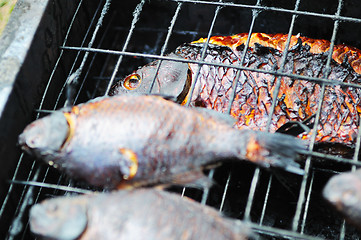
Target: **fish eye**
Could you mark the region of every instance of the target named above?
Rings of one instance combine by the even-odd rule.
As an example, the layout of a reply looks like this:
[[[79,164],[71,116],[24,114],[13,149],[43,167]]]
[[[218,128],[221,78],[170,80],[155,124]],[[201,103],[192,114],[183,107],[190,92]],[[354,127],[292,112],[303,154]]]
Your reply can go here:
[[[39,147],[40,144],[41,146],[41,138],[38,136],[34,136],[34,137],[30,139],[25,143],[29,146],[27,147],[35,148]]]
[[[46,206],[46,210],[49,212],[57,212],[58,210],[58,205],[56,204],[50,204]]]
[[[133,74],[129,76],[124,80],[123,86],[127,89],[129,90],[133,90],[135,89],[140,85],[141,81],[141,77],[137,74]]]

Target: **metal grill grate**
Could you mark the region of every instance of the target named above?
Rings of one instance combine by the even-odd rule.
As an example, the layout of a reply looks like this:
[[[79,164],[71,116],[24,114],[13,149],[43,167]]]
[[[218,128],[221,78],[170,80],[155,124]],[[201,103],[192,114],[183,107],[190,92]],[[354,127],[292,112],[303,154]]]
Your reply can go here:
[[[279,90],[282,77],[287,77],[316,82],[322,89],[320,99],[324,98],[325,87],[337,85],[359,88],[357,84],[337,82],[324,78],[307,77],[282,72],[288,51],[284,51],[280,68],[272,72],[247,67],[204,62],[205,48],[201,61],[173,59],[165,55],[182,43],[214,35],[228,35],[244,32],[275,32],[294,34],[300,33],[305,36],[330,40],[332,49],[335,44],[341,42],[360,48],[361,44],[358,39],[359,32],[354,30],[361,22],[358,13],[361,9],[356,2],[334,1],[320,1],[316,3],[308,0],[282,1],[257,0],[253,1],[205,1],[187,0],[119,1],[103,0],[96,4],[79,0],[72,19],[67,28],[67,32],[47,84],[43,89],[43,95],[34,111],[34,119],[63,106],[76,104],[101,95],[107,95],[113,82],[137,68],[155,59],[166,59],[233,68],[273,74],[276,78],[276,91]],[[282,172],[286,185],[270,172],[257,168],[250,164],[227,164],[209,172],[209,177],[215,179],[217,186],[202,191],[190,189],[171,189],[194,198],[202,203],[215,207],[228,216],[249,221],[256,232],[266,239],[359,239],[360,235],[340,217],[327,206],[321,196],[323,186],[331,176],[339,172],[354,169],[361,164],[358,159],[361,135],[359,131],[355,150],[346,158],[320,152],[315,147],[315,133],[311,138],[309,150],[304,159],[305,176],[300,177]],[[6,225],[3,230],[8,239],[31,239],[27,223],[27,213],[31,205],[49,196],[68,194],[66,186],[85,187],[60,174],[53,169],[36,162],[27,155],[21,155],[19,159],[9,188],[0,210],[0,218]],[[76,86],[75,102],[68,102],[66,88],[68,84]],[[85,16],[89,19],[82,27],[81,36],[77,30],[80,18]],[[322,102],[321,100],[315,118],[315,128],[319,123]],[[55,189],[38,187],[36,183],[54,184]],[[330,69],[332,56],[330,51],[325,69]],[[242,64],[247,51],[243,51],[241,60]],[[21,180],[31,185],[20,185]],[[290,42],[289,37],[286,44],[286,50]]]

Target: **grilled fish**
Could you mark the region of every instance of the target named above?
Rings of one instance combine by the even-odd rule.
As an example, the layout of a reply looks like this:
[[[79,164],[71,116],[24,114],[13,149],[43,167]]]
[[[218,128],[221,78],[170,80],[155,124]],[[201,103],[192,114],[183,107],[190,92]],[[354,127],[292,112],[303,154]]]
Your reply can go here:
[[[70,109],[59,110],[30,124],[19,137],[19,144],[26,151],[44,160],[49,164],[64,170],[71,176],[84,180],[91,185],[110,188],[122,188],[146,185],[175,183],[180,184],[194,183],[200,186],[205,178],[202,172],[205,166],[209,166],[230,159],[245,159],[265,167],[279,167],[291,172],[302,174],[302,171],[294,160],[298,152],[302,152],[305,148],[304,141],[285,134],[274,134],[249,130],[239,130],[231,126],[226,115],[211,110],[192,108],[187,108],[158,96],[128,96],[119,96],[98,98],[87,103],[74,106]]]
[[[153,189],[141,189],[130,191],[121,191],[91,195],[59,197],[47,200],[33,206],[30,212],[30,228],[33,233],[46,239],[65,239],[69,240],[96,239],[112,240],[117,239],[152,239],[156,240],[171,239],[222,239],[235,240],[248,239],[254,235],[248,226],[240,221],[223,217],[216,210],[175,194]]]
[[[282,70],[282,56],[288,35],[255,33],[250,36],[250,42],[243,61],[241,60],[248,34],[243,33],[231,36],[216,36],[210,38],[204,61],[214,64],[227,64],[227,67],[212,65],[201,65],[199,73],[199,78],[195,79],[199,68],[198,64],[167,60],[162,61],[152,92],[176,96],[179,102],[184,104],[190,100],[190,105],[201,106],[223,112],[229,112],[236,119],[238,128],[248,128],[256,130],[266,130],[267,120],[271,117],[270,132],[276,131],[289,122],[307,122],[310,128],[314,121],[313,117],[317,111],[320,98],[321,86],[318,82],[295,79],[282,75],[277,103],[275,105],[274,115],[270,116],[273,96],[275,91],[277,75],[258,71],[274,72],[280,69],[283,74],[295,74],[307,77],[327,78],[334,81],[334,84],[326,86],[316,138],[316,142],[335,143],[340,143],[346,146],[354,146],[359,123],[361,94],[361,89],[356,87],[348,87],[339,83],[346,83],[361,84],[361,51],[355,48],[344,45],[334,45],[329,75],[326,75],[326,65],[330,44],[327,40],[314,39],[298,36],[292,36],[287,57]],[[141,68],[112,86],[110,95],[139,92],[150,92],[152,82],[156,75],[157,60]],[[190,60],[201,60],[202,51],[207,39],[203,38],[197,41],[179,46],[169,57]],[[233,93],[232,85],[239,71],[231,66],[241,66],[247,67],[257,71],[242,70],[236,85],[234,102],[229,106]],[[312,132],[302,131],[294,135],[308,140]],[[195,84],[193,95],[189,97],[192,84]]]
[[[345,216],[347,221],[348,221],[357,227],[361,230],[361,169],[353,172],[342,173],[331,178],[324,188],[323,193],[324,198],[329,202],[341,213]]]

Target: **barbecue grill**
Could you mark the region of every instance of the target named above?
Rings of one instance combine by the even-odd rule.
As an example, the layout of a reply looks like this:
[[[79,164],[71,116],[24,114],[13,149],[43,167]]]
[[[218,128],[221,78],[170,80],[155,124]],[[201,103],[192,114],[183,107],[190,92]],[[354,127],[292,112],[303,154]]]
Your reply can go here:
[[[298,34],[312,38],[328,39],[332,44],[343,43],[360,48],[361,22],[361,7],[357,0],[292,0],[252,0],[205,1],[197,0],[141,0],[61,1],[57,0],[43,1],[20,0],[1,40],[0,49],[1,74],[0,87],[1,168],[0,173],[0,236],[6,239],[32,239],[28,224],[28,211],[32,204],[53,196],[71,194],[66,187],[88,188],[55,170],[35,161],[32,157],[22,153],[16,145],[18,135],[28,123],[66,105],[77,104],[107,93],[111,84],[141,66],[156,59],[165,59],[167,54],[183,43],[214,35],[228,35],[244,32],[250,33],[255,32]],[[218,209],[227,216],[248,221],[254,230],[265,239],[359,239],[361,235],[322,200],[321,192],[328,179],[337,173],[354,169],[361,165],[358,161],[361,135],[358,133],[356,147],[348,149],[348,155],[317,148],[310,140],[310,152],[301,159],[305,172],[304,177],[282,172],[267,171],[246,163],[238,164],[226,164],[207,173],[216,183],[213,188],[201,190],[174,187],[170,189]],[[337,84],[323,79],[302,76],[303,81],[315,81],[322,86]],[[283,74],[279,71],[274,73],[277,78]],[[315,126],[319,122],[316,113]],[[38,183],[48,184],[48,188]]]

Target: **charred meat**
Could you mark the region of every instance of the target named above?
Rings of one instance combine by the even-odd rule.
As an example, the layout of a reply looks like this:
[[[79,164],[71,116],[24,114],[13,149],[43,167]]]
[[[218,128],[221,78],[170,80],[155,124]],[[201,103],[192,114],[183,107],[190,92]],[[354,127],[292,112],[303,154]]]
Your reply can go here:
[[[339,83],[361,84],[361,51],[355,48],[344,45],[336,45],[333,50],[331,65],[329,71],[325,68],[330,48],[330,41],[296,36],[292,36],[287,56],[283,64],[282,57],[286,45],[287,35],[281,34],[273,34],[255,33],[250,36],[250,42],[243,59],[242,57],[248,35],[244,33],[231,36],[216,36],[210,38],[204,60],[212,64],[226,64],[226,67],[214,65],[201,65],[177,61],[163,60],[156,76],[156,72],[158,61],[153,62],[137,70],[113,86],[110,95],[114,95],[126,93],[160,93],[177,97],[179,103],[185,103],[190,101],[190,105],[201,106],[223,112],[229,112],[236,119],[238,128],[247,128],[257,130],[266,130],[268,118],[271,118],[270,132],[276,131],[289,122],[308,122],[311,127],[321,98],[321,86],[319,82],[302,80],[285,76],[278,76],[276,72],[310,77],[327,78],[335,83],[327,86],[323,100],[320,123],[317,127],[316,142],[339,143],[349,146],[354,146],[356,137],[360,114],[361,88],[345,86]],[[201,55],[207,39],[202,39],[181,46],[168,56],[176,59],[201,60]],[[273,97],[274,97],[277,77],[282,79],[273,115],[270,115]],[[303,131],[297,136],[307,139],[311,136],[312,132]],[[242,66],[253,70],[238,70],[232,67]],[[193,95],[189,97],[192,84],[195,84]],[[230,107],[233,92],[235,90],[235,98]],[[154,78],[154,85],[150,90]],[[236,89],[231,88],[233,84]]]

